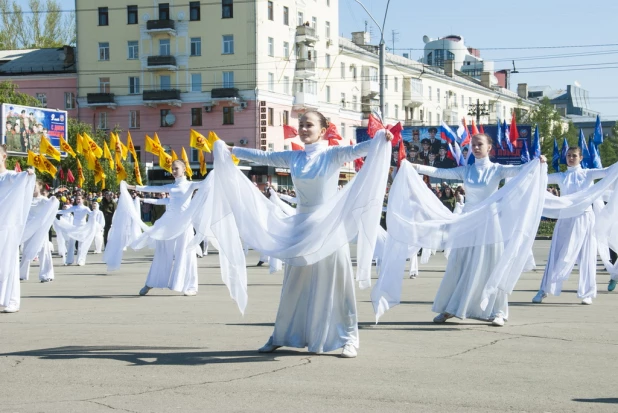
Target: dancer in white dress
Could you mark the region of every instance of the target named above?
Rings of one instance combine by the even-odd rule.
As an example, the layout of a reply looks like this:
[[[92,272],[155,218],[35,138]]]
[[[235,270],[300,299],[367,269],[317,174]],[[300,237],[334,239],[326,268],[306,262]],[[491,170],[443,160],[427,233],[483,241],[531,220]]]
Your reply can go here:
[[[563,282],[567,280],[577,262],[579,269],[579,280],[577,296],[582,299],[582,304],[590,305],[597,294],[596,273],[597,239],[594,231],[595,223],[595,215],[591,204],[582,215],[557,220],[554,230],[548,260],[539,291],[531,302],[540,303],[550,294],[557,296],[561,294]],[[561,196],[565,196],[579,192],[593,186],[595,180],[604,178],[607,174],[607,169],[583,169],[580,164],[583,159],[580,147],[570,147],[567,152],[567,171],[548,175],[548,184],[559,184]]]
[[[187,227],[184,233],[174,239],[155,242],[155,254],[144,287],[140,290],[139,295],[145,295],[153,288],[165,288],[184,293],[185,296],[196,296],[198,289],[197,256],[196,249],[187,247],[195,234],[192,227]],[[165,198],[166,209],[162,219],[156,223],[168,222],[163,217],[179,215],[189,207],[194,190],[198,189],[200,182],[189,182],[185,176],[186,166],[182,160],[175,160],[172,164],[172,174],[175,179],[175,183],[158,186],[127,186],[127,188],[142,192],[161,193],[169,193],[169,198]]]
[[[63,258],[63,262],[65,262],[66,256],[68,249],[68,240],[63,236],[62,231],[58,228],[57,221],[61,220],[72,226],[73,216],[69,214],[64,215],[62,214],[57,214],[57,219],[53,222],[53,227],[56,234],[56,238],[58,249],[58,255]],[[64,204],[61,209],[66,210],[71,206],[68,204]]]
[[[104,243],[104,234],[105,220],[104,216],[102,212],[99,208],[99,203],[96,201],[92,201],[92,213],[91,218],[95,220],[98,225],[94,239],[94,254],[101,254],[103,249]]]
[[[503,326],[508,316],[508,296],[506,292],[497,290],[488,299],[488,305],[481,307],[483,291],[493,269],[501,257],[504,247],[502,243],[492,244],[453,249],[450,253],[444,277],[435,298],[432,310],[440,314],[434,318],[434,323],[443,323],[451,317],[470,318],[486,321],[491,321],[493,326]],[[441,169],[415,164],[411,164],[419,173],[438,178],[463,180],[466,192],[466,203],[462,210],[465,212],[497,191],[501,180],[507,178],[516,176],[523,166],[510,166],[492,163],[488,156],[492,147],[492,138],[483,134],[473,135],[471,146],[476,159],[474,164],[450,169]],[[546,162],[543,156],[541,162]]]
[[[356,357],[359,344],[356,303],[353,274],[349,248],[347,244],[331,255],[311,265],[301,266],[286,265],[279,307],[276,318],[274,330],[268,341],[259,351],[271,352],[282,346],[301,348],[307,347],[310,352],[321,353],[343,348],[342,357],[350,358]],[[347,147],[330,147],[323,138],[328,126],[327,120],[321,113],[312,111],[304,114],[299,123],[299,136],[305,145],[304,151],[270,152],[234,147],[232,153],[239,158],[270,166],[290,168],[298,202],[296,213],[301,214],[313,211],[337,193],[340,166],[366,155],[371,141]],[[388,133],[386,138],[392,140],[392,134]]]
[[[7,153],[5,145],[0,145],[0,218],[0,275],[0,304],[3,313],[14,313],[20,310],[19,251],[19,241],[22,237],[32,200],[36,178],[32,169],[20,173],[6,170]]]
[[[31,261],[38,256],[40,265],[39,272],[39,280],[43,283],[54,280],[54,270],[52,258],[52,245],[48,238],[49,231],[58,210],[59,202],[55,197],[47,198],[41,194],[42,181],[37,181],[35,187],[33,198],[28,218],[22,239],[23,252],[20,267],[20,280],[29,280],[30,265]]]
[[[88,217],[92,215],[92,211],[90,209],[83,205],[83,197],[81,194],[77,194],[75,198],[75,204],[69,208],[57,212],[61,215],[73,214],[72,226],[73,225],[72,231],[78,231],[83,230],[87,222]],[[86,264],[86,257],[91,244],[91,242],[78,241],[77,265],[82,266]],[[64,260],[64,265],[73,265],[75,258],[75,246],[76,238],[66,237],[67,241],[67,253]]]

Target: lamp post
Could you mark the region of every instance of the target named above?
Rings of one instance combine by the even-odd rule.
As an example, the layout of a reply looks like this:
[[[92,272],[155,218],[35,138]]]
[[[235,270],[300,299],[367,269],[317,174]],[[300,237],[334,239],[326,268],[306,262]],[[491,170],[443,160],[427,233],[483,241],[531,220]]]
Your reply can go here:
[[[480,117],[483,116],[488,116],[489,114],[486,103],[480,104],[480,100],[478,99],[477,98],[476,104],[469,107],[468,114],[470,116],[475,116],[476,118],[477,125],[481,124],[480,123]]]
[[[373,21],[376,25],[380,31],[381,36],[379,46],[379,85],[380,107],[381,116],[384,117],[385,116],[384,111],[385,105],[384,98],[385,94],[384,87],[384,71],[385,51],[384,28],[388,11],[390,0],[387,1],[383,24],[380,26],[379,24],[363,4],[362,4],[360,0],[355,0],[365,11]]]

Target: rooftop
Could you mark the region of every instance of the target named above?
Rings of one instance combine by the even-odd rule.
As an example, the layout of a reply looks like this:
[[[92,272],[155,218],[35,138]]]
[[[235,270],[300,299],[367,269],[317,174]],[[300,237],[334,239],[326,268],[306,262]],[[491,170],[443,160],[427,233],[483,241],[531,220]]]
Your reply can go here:
[[[73,47],[66,46],[61,48],[46,48],[42,49],[6,51],[2,52],[8,56],[15,56],[13,59],[5,63],[0,66],[0,75],[23,75],[53,73],[76,73],[75,57]]]

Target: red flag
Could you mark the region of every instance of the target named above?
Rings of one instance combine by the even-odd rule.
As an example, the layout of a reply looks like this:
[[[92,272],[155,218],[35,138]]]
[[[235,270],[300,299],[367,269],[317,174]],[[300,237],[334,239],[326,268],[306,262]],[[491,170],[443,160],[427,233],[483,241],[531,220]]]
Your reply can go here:
[[[304,147],[301,145],[299,145],[293,142],[291,142],[292,148],[292,150],[296,151],[300,150],[304,150]]]
[[[298,136],[298,131],[294,128],[291,126],[287,125],[283,125],[283,129],[284,139],[287,139],[292,138]]]
[[[350,139],[349,144],[350,146],[354,145],[354,143],[352,139]]]
[[[68,182],[72,183],[76,180],[75,179],[73,175],[71,170],[69,169],[68,168],[67,178]]]
[[[45,188],[48,192],[50,189],[50,188],[48,184],[45,184]]]
[[[509,138],[512,144],[515,145],[515,143],[519,137],[519,135],[516,122],[516,116],[515,112],[513,112],[512,119],[510,127],[509,136]]]
[[[19,162],[16,162],[14,169],[15,172],[22,172],[21,166],[20,166]]]
[[[484,134],[485,133],[484,130],[483,125],[479,125],[479,127],[480,133]]]
[[[339,146],[339,144],[337,140],[335,139],[329,139],[328,142],[328,146]]]
[[[393,126],[389,126],[385,127],[393,134],[393,139],[391,143],[394,148],[401,140],[402,142],[402,135],[401,133],[403,129],[401,122],[399,122]]]
[[[471,131],[473,136],[480,133],[475,124],[474,120],[472,120]]]
[[[324,139],[329,140],[335,139],[338,140],[342,140],[342,138],[338,132],[335,124],[331,123],[329,123],[329,125],[325,133],[324,138]]]
[[[466,123],[466,121],[464,117],[462,120],[463,121],[463,125],[466,130],[467,135],[465,139],[460,145],[463,148],[465,146],[469,145],[471,140],[471,136],[470,131]]]
[[[403,140],[401,140],[399,144],[398,158],[397,163],[397,167],[399,168],[401,164],[401,161],[405,159],[406,157],[406,153],[405,146]]]
[[[62,168],[60,168],[59,171],[59,178],[62,180],[66,179],[65,178],[64,173]]]
[[[354,161],[355,171],[358,173],[364,164],[364,162],[363,158],[359,158]]]
[[[375,134],[378,130],[384,129],[384,125],[375,117],[371,114],[370,113],[369,117],[367,129],[367,132],[370,137],[373,138]]]

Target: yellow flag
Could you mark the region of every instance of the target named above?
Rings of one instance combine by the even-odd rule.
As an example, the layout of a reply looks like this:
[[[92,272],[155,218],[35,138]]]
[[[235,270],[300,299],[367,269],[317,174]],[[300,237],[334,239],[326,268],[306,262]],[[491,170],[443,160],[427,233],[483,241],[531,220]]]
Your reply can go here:
[[[191,179],[193,174],[187,154],[184,147],[182,149],[181,155],[182,159],[185,163],[186,167],[186,173],[188,178]]]
[[[159,157],[159,166],[163,169],[167,171],[171,174],[172,172],[172,157],[168,154],[163,151],[161,151]]]
[[[203,176],[201,177],[205,177],[207,173],[207,168],[204,155],[202,151],[200,151],[198,152],[200,168],[200,174]]]
[[[57,170],[57,169],[45,156],[41,155],[40,156],[41,162],[43,166],[43,171],[48,173],[53,177],[55,177]]]
[[[89,151],[97,158],[101,158],[103,155],[103,151],[97,143],[86,133],[83,134],[83,138],[82,147],[87,146],[89,147]]]
[[[215,141],[220,140],[220,139],[215,132],[211,131],[210,131],[207,139],[208,145],[211,150],[214,150],[214,145]]]
[[[116,162],[115,168],[116,174],[116,180],[118,184],[123,180],[127,180],[127,174],[121,161],[121,155],[118,153],[115,154]]]
[[[114,170],[114,162],[111,153],[107,144],[108,143],[104,141],[103,156],[103,158],[108,160],[110,169]]]
[[[210,153],[211,151],[210,147],[208,145],[206,138],[201,134],[193,129],[191,129],[190,132],[190,146],[201,151],[205,151]]]
[[[146,143],[145,148],[146,151],[153,154],[159,157],[161,153],[165,153],[161,145],[159,144],[147,135],[146,134],[145,139]]]
[[[77,167],[78,175],[77,179],[78,181],[78,187],[82,188],[85,180],[82,166],[79,160],[80,159],[76,159],[77,163]]]
[[[156,132],[155,131],[153,139],[159,146],[163,146],[162,145]]]
[[[97,184],[102,181],[103,181],[103,186],[105,185],[104,181],[106,177],[106,176],[100,163],[98,159],[95,159],[94,178],[95,184]]]
[[[42,167],[41,156],[36,154],[30,150],[28,150],[28,159],[27,164],[33,166],[37,170],[38,170],[42,171]]]
[[[59,136],[60,142],[60,148],[65,152],[69,154],[74,157],[76,157],[76,154],[72,148],[68,143],[68,142],[64,140],[62,136],[60,138]]]
[[[76,140],[76,152],[81,154],[85,153],[83,151],[83,138],[81,134],[79,133],[77,133]]]
[[[178,157],[174,150],[172,149],[171,153],[172,161],[172,162],[178,159]]]
[[[133,155],[134,159],[137,159],[137,156],[135,148],[131,137],[130,132],[127,132],[127,143],[128,151]],[[125,159],[126,157],[126,150],[125,152],[125,156],[122,158]]]
[[[141,174],[138,161],[134,157],[134,171],[135,179],[138,185],[142,186],[143,185],[141,177]]]
[[[113,132],[110,132],[110,149],[113,149],[115,153],[120,154],[122,160],[125,160],[127,156],[128,150],[127,146],[121,141],[117,133]]]
[[[88,170],[95,170],[96,166],[95,162],[97,159],[93,153],[92,152],[88,152],[84,155],[85,157],[87,162],[87,166],[86,166]]]
[[[231,157],[233,161],[236,166],[239,164],[239,160],[235,155],[231,154]]]
[[[40,145],[40,153],[52,157],[58,161],[60,161],[61,157],[61,155],[59,151],[54,147],[50,143],[45,136],[41,136]]]

